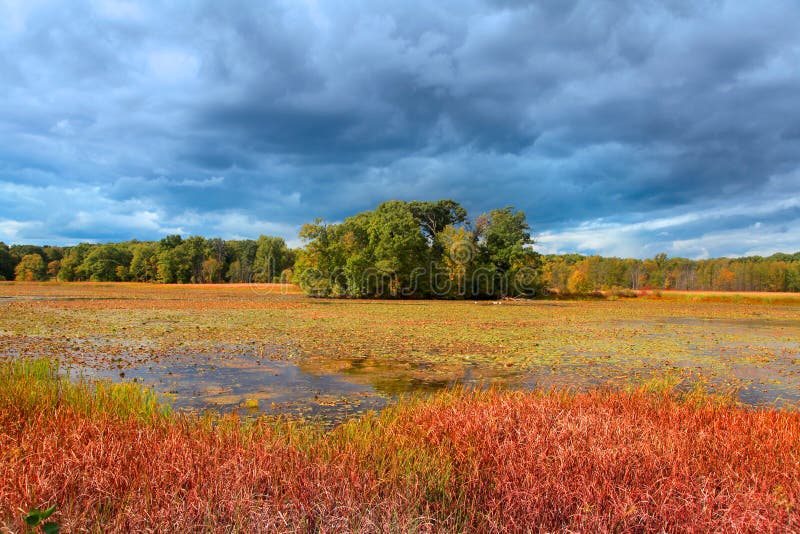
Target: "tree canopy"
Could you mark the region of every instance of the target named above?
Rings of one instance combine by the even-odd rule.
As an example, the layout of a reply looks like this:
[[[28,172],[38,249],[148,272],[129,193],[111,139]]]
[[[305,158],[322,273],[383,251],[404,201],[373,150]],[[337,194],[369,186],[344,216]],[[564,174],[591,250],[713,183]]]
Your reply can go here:
[[[15,279],[23,281],[36,281],[45,280],[47,275],[46,270],[46,265],[41,255],[33,253],[23,256],[15,268]]]
[[[308,294],[319,296],[453,298],[475,298],[533,294],[539,289],[537,278],[538,256],[530,246],[532,242],[524,213],[510,207],[493,211],[478,218],[480,229],[473,231],[465,209],[453,200],[430,202],[393,200],[380,204],[375,210],[359,213],[338,224],[328,224],[318,220],[303,227],[300,236],[307,244],[300,254],[296,267],[301,288]]]

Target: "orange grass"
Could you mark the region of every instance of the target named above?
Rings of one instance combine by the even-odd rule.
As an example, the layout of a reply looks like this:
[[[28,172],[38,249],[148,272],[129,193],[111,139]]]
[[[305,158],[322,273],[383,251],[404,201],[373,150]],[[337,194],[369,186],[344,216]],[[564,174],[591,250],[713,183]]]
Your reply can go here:
[[[599,391],[577,394],[558,392],[450,392],[428,400],[408,400],[381,413],[355,419],[327,433],[302,424],[262,419],[247,423],[231,417],[200,417],[168,413],[154,407],[147,392],[68,383],[55,377],[53,364],[21,361],[0,365],[0,526],[17,532],[24,510],[57,504],[55,519],[69,531],[327,531],[621,531],[800,531],[800,412],[744,409],[708,398],[681,400],[669,394]]]
[[[635,292],[639,296],[654,300],[678,300],[692,302],[723,303],[733,302],[743,304],[797,305],[800,301],[800,292],[768,292],[746,291],[721,291],[699,290],[670,290],[653,289],[651,290],[639,290]]]

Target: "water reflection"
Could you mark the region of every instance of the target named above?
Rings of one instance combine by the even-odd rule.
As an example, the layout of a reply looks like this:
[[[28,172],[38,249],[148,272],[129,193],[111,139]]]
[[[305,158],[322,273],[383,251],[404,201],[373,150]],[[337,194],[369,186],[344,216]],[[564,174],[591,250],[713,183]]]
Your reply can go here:
[[[259,413],[321,419],[326,422],[336,422],[369,410],[378,410],[399,397],[411,394],[427,394],[455,386],[485,387],[494,386],[514,387],[514,379],[521,377],[523,373],[478,367],[474,364],[437,366],[430,363],[405,362],[398,360],[387,362],[364,358],[291,361],[287,360],[262,360],[249,355],[234,357],[210,354],[194,355],[181,354],[160,360],[157,364],[135,364],[116,369],[76,366],[71,369],[71,375],[75,378],[121,382],[138,382],[154,389],[162,399],[177,409],[200,412],[207,410],[253,415]]]
[[[246,415],[258,413],[277,414],[332,420],[339,420],[370,409],[379,409],[385,405],[386,398],[376,394],[373,388],[349,381],[338,375],[309,373],[290,361],[255,360],[249,357],[217,359],[211,354],[162,361],[158,365],[134,367],[116,371],[81,368],[83,376],[90,379],[106,379],[114,381],[135,381],[153,388],[162,399],[178,409],[193,411],[215,410]]]
[[[726,373],[717,376],[713,370],[697,364],[702,358],[684,362],[672,362],[665,368],[645,366],[620,374],[613,366],[597,368],[594,372],[585,364],[586,354],[567,356],[559,367],[546,366],[525,370],[510,370],[501,366],[471,363],[457,364],[375,359],[368,357],[334,359],[272,360],[258,358],[251,354],[234,357],[214,354],[179,354],[152,364],[136,364],[113,370],[82,367],[74,367],[73,376],[116,381],[135,381],[153,388],[161,398],[177,409],[193,411],[214,410],[252,416],[259,413],[316,419],[331,424],[370,410],[379,410],[397,398],[411,394],[428,394],[455,386],[483,388],[496,387],[515,389],[568,388],[576,391],[605,386],[624,387],[670,372],[684,376],[682,388],[691,388],[691,382],[701,376],[711,391],[735,390],[739,400],[745,404],[796,407],[800,401],[800,389],[795,380],[777,380],[774,366],[758,367],[751,364],[732,363]]]

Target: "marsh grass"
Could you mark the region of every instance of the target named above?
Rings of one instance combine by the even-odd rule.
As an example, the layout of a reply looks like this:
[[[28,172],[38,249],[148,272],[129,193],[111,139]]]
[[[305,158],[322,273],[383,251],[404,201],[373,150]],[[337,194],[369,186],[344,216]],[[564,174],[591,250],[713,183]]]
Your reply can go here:
[[[483,531],[791,531],[800,529],[800,416],[798,412],[744,408],[704,395],[702,390],[674,393],[679,384],[672,378],[627,391],[597,390],[581,393],[553,389],[524,392],[454,389],[432,397],[406,398],[398,405],[348,421],[331,430],[301,422],[270,418],[243,420],[235,416],[191,415],[166,411],[151,392],[136,384],[121,387],[70,380],[49,360],[17,360],[0,364],[0,529],[19,530],[24,512],[34,506],[58,505],[54,518],[69,531]]]
[[[650,299],[661,300],[671,300],[683,302],[708,303],[723,303],[769,305],[797,305],[800,301],[800,293],[776,292],[747,292],[725,291],[702,291],[666,290],[640,290],[637,295]]]
[[[35,359],[24,358],[5,361],[0,366],[0,401],[5,406],[13,406],[26,412],[40,412],[54,409],[60,406],[67,406],[88,416],[96,414],[113,415],[125,420],[133,418],[146,421],[165,417],[170,411],[169,406],[159,402],[157,394],[152,390],[137,383],[113,383],[106,381],[91,382],[82,378],[72,381],[68,370],[62,372],[59,361],[45,358]]]

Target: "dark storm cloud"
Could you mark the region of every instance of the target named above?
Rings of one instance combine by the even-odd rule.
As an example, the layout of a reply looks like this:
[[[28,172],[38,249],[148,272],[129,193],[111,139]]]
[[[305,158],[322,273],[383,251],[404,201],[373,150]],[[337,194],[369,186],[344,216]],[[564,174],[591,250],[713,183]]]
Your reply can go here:
[[[474,213],[511,203],[527,212],[547,251],[575,250],[640,256],[660,251],[692,256],[800,249],[800,237],[788,230],[800,223],[800,71],[800,6],[791,0],[756,4],[728,1],[558,1],[328,2],[324,1],[163,3],[102,0],[65,3],[10,1],[0,7],[0,240],[54,242],[156,237],[171,231],[251,237],[263,232],[295,238],[298,225],[319,216],[336,220],[390,198],[457,198]]]

